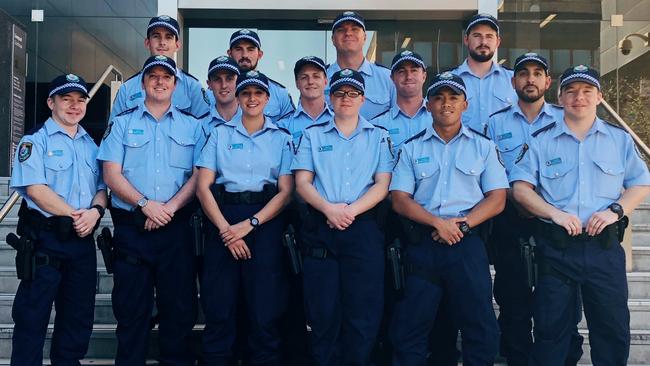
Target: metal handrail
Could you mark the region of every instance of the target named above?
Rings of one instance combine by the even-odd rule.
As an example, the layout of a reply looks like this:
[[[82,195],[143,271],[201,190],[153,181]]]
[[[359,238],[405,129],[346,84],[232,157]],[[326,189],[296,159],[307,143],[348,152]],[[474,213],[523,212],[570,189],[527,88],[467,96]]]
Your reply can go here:
[[[602,103],[601,103],[606,110],[611,114],[621,127],[627,131],[632,137],[637,146],[641,148],[646,156],[650,157],[650,149],[622,118],[603,98]]]
[[[88,104],[99,89],[106,79],[111,73],[115,74],[116,80],[123,81],[123,76],[121,72],[115,67],[113,65],[109,65],[99,79],[95,85],[91,89],[88,94],[89,96],[86,103]],[[14,191],[0,209],[0,223],[3,221],[13,207],[19,200],[20,196],[16,191]]]

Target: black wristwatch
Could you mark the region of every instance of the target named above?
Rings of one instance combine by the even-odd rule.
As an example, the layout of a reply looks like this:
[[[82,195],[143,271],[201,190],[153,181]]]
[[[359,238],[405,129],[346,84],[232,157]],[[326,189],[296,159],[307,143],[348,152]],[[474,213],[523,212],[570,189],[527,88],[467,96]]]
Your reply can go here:
[[[459,230],[465,235],[469,234],[471,231],[470,227],[469,226],[466,222],[463,221],[458,223]]]
[[[250,223],[254,230],[258,229],[260,225],[259,219],[254,216],[253,216],[249,218]]]
[[[617,214],[618,218],[618,220],[622,219],[624,215],[624,211],[622,206],[619,204],[615,202],[608,206],[609,210],[610,210],[616,214]]]
[[[96,204],[91,207],[91,208],[95,208],[99,212],[100,218],[100,219],[104,217],[105,212],[105,208],[98,204]]]

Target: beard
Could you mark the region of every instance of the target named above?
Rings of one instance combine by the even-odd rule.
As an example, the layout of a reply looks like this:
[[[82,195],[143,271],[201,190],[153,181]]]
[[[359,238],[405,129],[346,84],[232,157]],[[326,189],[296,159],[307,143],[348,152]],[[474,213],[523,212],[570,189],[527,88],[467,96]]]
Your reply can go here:
[[[494,52],[489,52],[486,54],[481,54],[476,52],[472,50],[469,51],[469,56],[474,60],[478,62],[486,62],[490,61],[493,57],[494,56]]]
[[[247,58],[246,58],[238,60],[238,63],[240,71],[245,72],[251,71],[252,70],[256,70],[257,66],[257,63],[253,64],[251,60]],[[241,62],[245,60],[248,61],[251,65],[250,67],[246,66],[247,65],[242,66]]]
[[[533,103],[544,97],[544,91],[538,89],[538,93],[536,96],[532,96],[528,94],[527,94],[522,90],[515,90],[517,95],[520,100],[526,103]]]

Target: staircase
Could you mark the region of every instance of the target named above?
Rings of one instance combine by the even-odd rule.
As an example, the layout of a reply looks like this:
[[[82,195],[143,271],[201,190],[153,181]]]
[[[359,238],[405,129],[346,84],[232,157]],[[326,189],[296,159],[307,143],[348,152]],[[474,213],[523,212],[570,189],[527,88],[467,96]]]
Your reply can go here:
[[[633,233],[633,271],[628,274],[629,298],[628,302],[631,313],[631,344],[629,365],[643,365],[650,364],[650,201],[642,204],[632,216]],[[112,312],[110,296],[112,288],[112,277],[106,273],[100,251],[97,251],[98,265],[98,276],[94,327],[85,365],[111,365],[116,350],[115,329],[115,320]],[[11,340],[13,329],[13,322],[11,316],[11,309],[15,292],[19,282],[15,276],[14,258],[15,252],[4,240],[7,233],[14,232],[17,221],[18,203],[0,225],[0,365],[8,365],[11,352]],[[584,319],[579,330],[585,336],[584,355],[580,364],[590,364],[588,333]],[[7,177],[0,177],[0,205],[4,204],[10,194]],[[157,331],[155,328],[150,343],[150,357],[156,355]],[[45,359],[49,354],[49,343],[52,329],[50,324],[44,352]],[[198,346],[202,325],[195,325],[195,345]],[[112,226],[108,214],[102,221],[102,226]],[[54,320],[54,309],[50,320]]]

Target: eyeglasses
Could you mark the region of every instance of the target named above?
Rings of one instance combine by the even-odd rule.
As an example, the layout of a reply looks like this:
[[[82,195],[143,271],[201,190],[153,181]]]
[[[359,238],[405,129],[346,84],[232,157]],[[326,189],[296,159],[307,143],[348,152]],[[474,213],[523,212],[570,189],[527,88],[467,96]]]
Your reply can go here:
[[[354,90],[344,91],[339,90],[334,92],[333,91],[332,95],[337,98],[342,98],[346,96],[350,98],[356,98],[362,95],[363,95],[363,93],[359,91]]]

